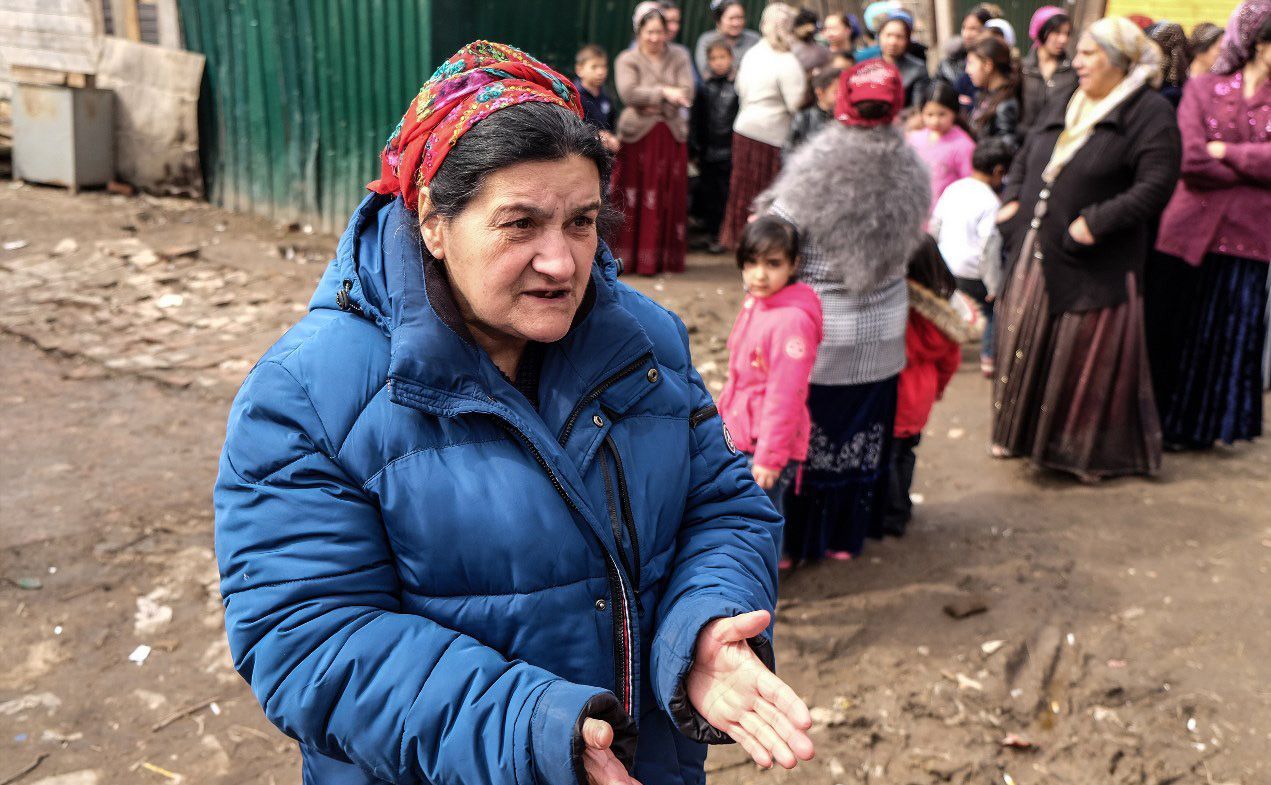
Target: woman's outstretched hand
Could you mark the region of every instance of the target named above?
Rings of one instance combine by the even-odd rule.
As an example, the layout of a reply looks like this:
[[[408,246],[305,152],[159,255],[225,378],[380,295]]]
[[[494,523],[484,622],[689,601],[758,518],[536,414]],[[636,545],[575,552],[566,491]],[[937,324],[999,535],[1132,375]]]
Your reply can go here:
[[[612,725],[601,720],[589,718],[584,720],[582,735],[585,744],[583,756],[584,767],[588,780],[588,785],[641,785],[629,775],[625,768],[610,749],[614,736]]]
[[[808,708],[792,689],[766,667],[750,648],[746,640],[764,632],[772,618],[767,611],[756,611],[729,618],[717,619],[706,625],[698,635],[693,666],[686,679],[688,696],[694,708],[714,727],[726,733],[744,748],[759,766],[766,769],[776,763],[787,769],[794,768],[799,761],[812,760],[814,753],[813,743],[805,732],[813,725]]]

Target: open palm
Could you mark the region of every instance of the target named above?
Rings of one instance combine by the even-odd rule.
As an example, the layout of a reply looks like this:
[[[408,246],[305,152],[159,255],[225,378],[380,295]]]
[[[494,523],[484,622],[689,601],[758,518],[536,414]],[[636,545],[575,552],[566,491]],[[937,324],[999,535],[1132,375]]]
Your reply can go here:
[[[812,723],[807,706],[792,689],[766,667],[750,648],[746,640],[762,633],[768,626],[771,616],[767,611],[756,611],[734,617],[714,620],[703,628],[697,639],[693,666],[686,679],[689,700],[695,709],[714,727],[726,733],[746,750],[759,766],[769,769],[775,763],[787,769],[795,767],[800,760],[811,760],[814,754],[813,743],[806,733]]]

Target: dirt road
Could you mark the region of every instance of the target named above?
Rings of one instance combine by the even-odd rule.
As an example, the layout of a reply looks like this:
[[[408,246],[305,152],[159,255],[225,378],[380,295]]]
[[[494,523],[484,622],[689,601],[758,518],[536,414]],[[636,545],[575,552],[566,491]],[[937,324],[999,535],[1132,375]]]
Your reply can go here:
[[[1192,456],[1168,455],[1162,477],[1085,486],[986,456],[987,386],[968,362],[935,412],[919,452],[917,517],[907,538],[870,544],[859,561],[811,567],[784,577],[777,645],[781,672],[815,709],[817,759],[794,772],[760,773],[732,747],[712,752],[709,781],[726,785],[777,780],[813,783],[1262,784],[1271,782],[1271,451],[1266,442]],[[0,618],[7,664],[0,671],[0,781],[36,765],[14,782],[31,785],[57,775],[86,772],[58,783],[294,783],[300,780],[294,745],[271,727],[227,660],[211,546],[210,492],[229,398],[251,362],[302,310],[334,239],[196,205],[0,185],[0,241],[28,245],[0,253],[0,353],[5,367],[0,468]],[[725,336],[740,295],[735,268],[724,258],[693,257],[685,276],[633,282],[681,314],[692,331],[696,361],[709,383],[722,382]],[[944,611],[945,605],[985,609],[958,621]]]

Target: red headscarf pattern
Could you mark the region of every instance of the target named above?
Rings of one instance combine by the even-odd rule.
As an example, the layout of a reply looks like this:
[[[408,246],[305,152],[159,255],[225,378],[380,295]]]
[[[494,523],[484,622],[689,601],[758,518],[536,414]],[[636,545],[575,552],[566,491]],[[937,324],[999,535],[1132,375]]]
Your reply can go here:
[[[559,73],[519,49],[503,44],[480,40],[466,45],[434,72],[415,97],[381,153],[381,177],[366,186],[370,190],[383,194],[400,194],[405,204],[412,209],[419,209],[422,190],[428,186],[450,150],[463,135],[483,119],[502,109],[528,102],[550,103],[568,109],[581,119],[583,111],[576,87]]]

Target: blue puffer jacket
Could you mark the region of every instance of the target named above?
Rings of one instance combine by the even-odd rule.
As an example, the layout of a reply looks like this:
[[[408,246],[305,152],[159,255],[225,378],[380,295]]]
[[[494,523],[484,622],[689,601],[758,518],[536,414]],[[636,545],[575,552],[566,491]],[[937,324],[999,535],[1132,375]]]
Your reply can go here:
[[[686,330],[676,316],[616,280],[616,262],[601,245],[582,315],[566,337],[545,349],[537,410],[465,336],[443,276],[424,269],[412,214],[398,201],[371,194],[357,210],[304,318],[273,346],[250,373],[232,407],[215,493],[216,541],[229,639],[235,662],[274,724],[301,743],[306,784],[345,785],[382,782],[463,785],[575,785],[581,776],[579,729],[584,716],[602,717],[618,727],[616,750],[644,785],[701,783],[706,743],[728,740],[692,710],[683,689],[697,634],[710,619],[775,607],[777,515],[750,477],[690,360]],[[770,635],[750,641],[771,666]]]

